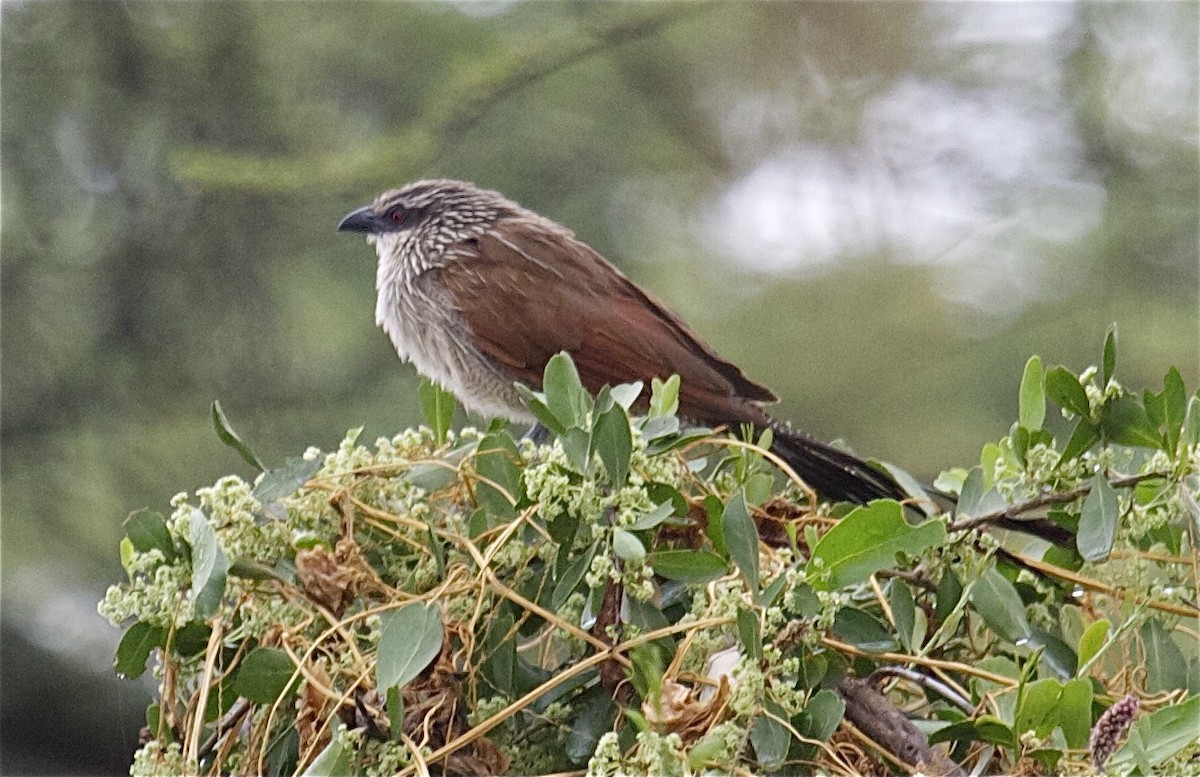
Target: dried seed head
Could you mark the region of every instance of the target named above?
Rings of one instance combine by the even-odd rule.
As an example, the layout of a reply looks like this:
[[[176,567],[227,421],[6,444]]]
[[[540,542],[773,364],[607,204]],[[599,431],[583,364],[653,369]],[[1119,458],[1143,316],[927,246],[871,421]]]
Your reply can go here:
[[[1097,721],[1091,732],[1089,746],[1093,764],[1098,771],[1103,773],[1105,764],[1110,756],[1114,753],[1137,714],[1139,707],[1139,700],[1133,694],[1128,694],[1105,711]]]

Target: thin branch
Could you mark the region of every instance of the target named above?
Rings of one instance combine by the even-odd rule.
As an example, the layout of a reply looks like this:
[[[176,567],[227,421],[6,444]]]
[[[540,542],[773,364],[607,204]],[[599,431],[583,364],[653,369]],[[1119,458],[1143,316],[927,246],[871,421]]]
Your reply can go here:
[[[973,529],[979,526],[1006,520],[1016,521],[1029,520],[1039,520],[1035,517],[1020,517],[1025,514],[1043,507],[1071,502],[1088,494],[1091,489],[1090,484],[1066,491],[1041,494],[1026,501],[987,513],[954,521],[946,527],[950,531]],[[1133,486],[1145,480],[1169,477],[1162,472],[1136,475],[1118,479],[1110,483],[1115,488],[1124,488]]]
[[[954,689],[942,681],[915,670],[899,666],[884,666],[875,670],[867,680],[872,681],[881,676],[893,676],[903,678],[929,689],[957,706],[969,715],[975,712],[974,706],[965,698]]]

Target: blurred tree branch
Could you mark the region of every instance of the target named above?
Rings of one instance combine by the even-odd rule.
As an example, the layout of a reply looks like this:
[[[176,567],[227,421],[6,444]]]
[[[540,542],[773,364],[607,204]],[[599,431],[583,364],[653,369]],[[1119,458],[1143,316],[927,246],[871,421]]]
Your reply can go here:
[[[185,183],[205,189],[222,188],[268,193],[292,192],[316,185],[326,190],[355,191],[394,185],[397,170],[424,170],[435,164],[498,106],[511,97],[580,62],[618,46],[652,37],[682,19],[693,17],[717,6],[687,4],[629,21],[621,21],[592,34],[592,41],[564,50],[544,50],[506,63],[501,68],[477,68],[462,74],[458,83],[445,87],[443,97],[425,108],[426,121],[421,125],[409,125],[353,149],[332,153],[317,160],[292,156],[265,158],[260,156],[191,148],[172,155],[172,173]],[[500,58],[512,58],[506,52]]]

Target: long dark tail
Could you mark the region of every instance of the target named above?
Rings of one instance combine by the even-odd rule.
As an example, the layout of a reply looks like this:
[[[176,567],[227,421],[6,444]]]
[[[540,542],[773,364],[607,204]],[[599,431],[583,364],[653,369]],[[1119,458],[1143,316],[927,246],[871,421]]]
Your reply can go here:
[[[773,448],[799,475],[802,479],[822,496],[830,500],[864,503],[881,498],[902,500],[913,498],[891,476],[850,454],[813,439],[780,423],[772,423],[775,436]],[[989,525],[1038,537],[1058,546],[1068,547],[1074,544],[1075,534],[1047,518],[1015,518],[999,517]],[[931,490],[931,494],[953,503],[953,496]]]
[[[891,476],[855,456],[809,437],[782,424],[772,424],[774,435],[773,450],[785,460],[803,480],[822,496],[830,500],[864,503],[881,498],[904,499],[910,497]]]

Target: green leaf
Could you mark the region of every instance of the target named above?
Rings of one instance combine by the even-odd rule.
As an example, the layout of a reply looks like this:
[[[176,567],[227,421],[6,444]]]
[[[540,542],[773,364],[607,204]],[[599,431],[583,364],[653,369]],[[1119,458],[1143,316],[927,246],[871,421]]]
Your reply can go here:
[[[1106,559],[1113,545],[1118,519],[1118,496],[1102,473],[1095,476],[1091,482],[1091,489],[1085,499],[1082,509],[1079,527],[1076,537],[1076,546],[1080,554],[1085,560],[1094,562]]]
[[[843,607],[836,613],[832,631],[843,640],[867,652],[881,652],[895,649],[896,641],[881,621],[866,612],[850,607]]]
[[[435,443],[440,446],[445,443],[452,421],[456,406],[456,401],[454,395],[426,378],[422,378],[419,389],[419,394],[425,421],[434,434]]]
[[[729,550],[730,557],[746,579],[751,591],[757,592],[759,585],[759,538],[757,529],[749,513],[743,492],[739,490],[727,501],[722,514],[722,527],[726,544]]]
[[[654,508],[651,514],[655,514],[662,510],[662,505],[671,504],[671,512],[667,513],[667,517],[676,516],[686,516],[689,510],[688,501],[679,493],[679,489],[667,483],[646,483],[646,495],[659,506]],[[640,524],[649,519],[649,516],[637,519],[637,523]],[[654,526],[641,526],[640,528],[649,529]]]
[[[118,646],[115,657],[114,668],[119,675],[127,679],[134,679],[141,676],[145,671],[147,662],[153,649],[163,646],[166,632],[163,628],[139,621],[133,624],[124,634]]]
[[[1187,408],[1187,399],[1185,386],[1177,367],[1171,366],[1164,379],[1163,402],[1163,422],[1165,430],[1166,450],[1170,453],[1175,454],[1183,427]]]
[[[1019,390],[1019,411],[1018,416],[1020,426],[1030,430],[1040,429],[1045,418],[1045,393],[1044,370],[1040,357],[1035,355],[1029,358],[1025,366]]]
[[[987,568],[975,583],[971,591],[971,600],[977,610],[991,629],[1000,636],[1009,641],[1015,643],[1030,639],[1030,629],[1023,604],[1013,585],[994,568]]]
[[[475,460],[476,471],[484,480],[476,481],[475,492],[479,505],[493,515],[503,518],[510,518],[516,515],[515,502],[519,502],[525,497],[519,453],[510,433],[503,428],[486,434],[478,445]]]
[[[321,467],[323,463],[322,459],[306,460],[300,457],[288,457],[283,466],[268,470],[264,473],[252,492],[252,496],[261,503],[265,504],[292,495],[312,477]]]
[[[1050,733],[1058,722],[1055,713],[1062,690],[1061,684],[1056,679],[1049,678],[1026,684],[1021,690],[1013,729],[1019,734],[1032,730],[1038,737],[1044,737]]]
[[[131,577],[133,574],[133,562],[136,551],[133,543],[127,536],[122,538],[119,544],[119,559],[122,567]]]
[[[1162,440],[1149,418],[1140,398],[1132,394],[1123,394],[1107,402],[1101,424],[1104,431],[1112,441],[1122,444],[1134,446],[1157,448],[1162,447]]]
[[[902,581],[896,579],[891,582],[889,602],[897,631],[904,646],[910,650],[920,646],[913,646],[913,632],[916,618],[914,598],[910,590]]]
[[[1075,458],[1090,449],[1100,438],[1100,426],[1092,423],[1086,418],[1080,418],[1075,427],[1062,452],[1062,461],[1068,461]]]
[[[966,720],[955,723],[940,729],[929,736],[928,742],[931,746],[942,742],[961,741],[982,741],[1008,748],[1015,748],[1018,742],[1015,732],[1006,724],[992,716],[986,715],[976,720]]]
[[[544,372],[542,389],[545,394],[547,407],[564,428],[582,428],[587,414],[591,408],[591,399],[581,382],[577,369],[569,354],[564,351],[556,354],[547,362]]]
[[[727,750],[725,737],[718,733],[709,733],[700,738],[691,748],[688,752],[688,768],[693,772],[701,772],[708,766],[718,764],[718,760],[724,756]]]
[[[939,622],[944,622],[961,600],[963,591],[962,585],[951,570],[946,569],[943,574],[939,583],[936,595],[935,616]]]
[[[756,660],[762,659],[762,640],[759,620],[757,614],[752,610],[740,607],[737,612],[737,624],[740,639],[747,655]]]
[[[806,704],[803,711],[808,718],[804,733],[810,738],[820,741],[827,741],[836,730],[845,714],[845,703],[834,692],[828,689],[822,689],[812,696]]]
[[[905,520],[902,507],[894,500],[877,500],[867,505],[856,508],[823,536],[812,550],[806,573],[815,588],[828,591],[860,583],[877,571],[895,566],[897,554],[901,552],[914,556],[943,543],[946,535],[944,522],[934,518],[913,527]]]
[[[235,693],[259,704],[271,704],[281,697],[296,674],[296,668],[286,652],[275,648],[259,647],[249,653],[242,662],[233,687]]]
[[[579,710],[565,742],[565,753],[572,764],[577,765],[585,763],[592,756],[601,737],[611,729],[618,709],[610,696],[597,687],[585,693],[571,705]]]
[[[429,493],[435,492],[445,487],[456,480],[456,469],[446,463],[434,462],[430,461],[417,464],[411,467],[403,478],[413,485]]]
[[[207,624],[200,621],[190,621],[182,627],[176,629],[172,637],[171,648],[175,654],[184,657],[189,657],[198,655],[206,650],[213,629]]]
[[[1092,705],[1093,691],[1091,683],[1087,678],[1076,678],[1064,684],[1058,703],[1057,721],[1069,746],[1073,749],[1081,749],[1086,746],[1092,725]]]
[[[628,561],[644,559],[646,553],[645,548],[639,539],[633,534],[619,527],[613,527],[613,551],[620,559]]]
[[[514,681],[514,670],[517,663],[516,641],[511,636],[515,620],[511,613],[505,612],[494,621],[488,635],[488,649],[492,652],[485,661],[483,667],[485,675],[492,684],[501,692],[511,694],[515,692]]]
[[[1182,652],[1172,639],[1171,634],[1158,620],[1147,620],[1138,631],[1145,657],[1144,665],[1146,669],[1146,690],[1152,694],[1187,687],[1187,666]]]
[[[1090,404],[1085,390],[1074,373],[1062,366],[1057,366],[1047,372],[1045,378],[1045,387],[1047,396],[1058,405],[1082,418],[1090,417]]]
[[[212,421],[219,439],[226,445],[234,449],[246,462],[259,471],[265,471],[265,467],[249,447],[232,428],[219,402],[214,400],[211,410]]]
[[[1050,669],[1057,678],[1064,681],[1074,676],[1078,665],[1077,655],[1069,645],[1055,634],[1036,626],[1031,626],[1031,632],[1030,645],[1041,648],[1040,661]]]
[[[773,771],[782,766],[788,752],[791,742],[790,732],[775,718],[764,715],[758,715],[752,721],[749,734],[759,768],[765,771]]]
[[[641,516],[626,528],[630,531],[641,531],[654,528],[673,515],[675,511],[675,505],[673,501],[666,501],[656,506],[655,509]]]
[[[680,378],[678,374],[674,374],[664,382],[656,377],[651,379],[651,397],[649,413],[650,417],[669,416],[675,415],[678,409],[678,400],[680,384]]]
[[[593,543],[586,551],[578,555],[568,564],[559,578],[552,593],[551,602],[551,609],[558,610],[576,589],[589,568],[598,547],[598,543]]]
[[[817,687],[824,679],[829,670],[829,662],[824,654],[813,652],[804,648],[800,648],[801,663],[796,678],[800,688],[810,690]]]
[[[641,428],[642,436],[648,443],[661,440],[677,433],[680,427],[679,419],[674,416],[648,416],[643,420]]]
[[[271,744],[267,752],[265,777],[281,777],[294,775],[299,757],[299,738],[298,731],[293,727],[288,727],[277,736]]]
[[[443,640],[443,629],[440,612],[436,605],[412,602],[399,609],[385,614],[381,617],[382,625],[377,655],[376,676],[378,688],[402,687],[422,672],[440,653]]]
[[[522,383],[516,382],[514,387],[522,397],[526,406],[541,424],[551,431],[555,436],[560,436],[565,432],[565,428],[560,420],[555,416],[546,403],[544,394],[534,391]]]
[[[626,384],[620,384],[612,387],[611,392],[612,400],[623,409],[628,411],[641,394],[644,385],[640,380],[635,382]]]
[[[229,564],[228,574],[245,579],[258,581],[269,580],[278,580],[284,582],[289,581],[275,569],[250,559],[238,559]]]
[[[1111,625],[1108,619],[1101,619],[1091,624],[1080,637],[1077,652],[1079,669],[1082,673],[1106,642]]]
[[[345,729],[345,725],[339,722],[333,732],[331,741],[311,763],[303,773],[302,777],[336,777],[349,774],[354,752],[340,744],[340,733]]]
[[[1109,772],[1118,774],[1142,764],[1152,768],[1167,760],[1184,748],[1194,743],[1200,726],[1200,696],[1194,696],[1184,703],[1164,707],[1135,721],[1131,728],[1126,743],[1111,758],[1106,767]]]
[[[624,486],[629,474],[629,464],[632,453],[632,435],[628,417],[624,409],[615,403],[609,410],[600,414],[595,420],[592,431],[591,445],[598,454],[613,484],[618,488]]]
[[[774,604],[779,595],[785,589],[787,582],[787,578],[785,574],[779,574],[775,578],[766,588],[762,590],[755,600],[756,605],[763,608],[769,608]]]
[[[743,486],[744,495],[749,505],[758,506],[766,502],[772,495],[774,483],[772,476],[766,473],[760,472],[747,477]]]
[[[191,595],[196,617],[206,619],[216,612],[224,595],[228,565],[225,557],[218,544],[216,535],[207,518],[199,509],[194,508],[189,518],[189,539],[192,550],[192,562]]]
[[[132,544],[133,548],[142,553],[157,549],[162,552],[165,560],[169,562],[175,559],[177,554],[175,545],[163,516],[159,513],[146,510],[139,510],[129,515],[124,524],[126,535]]]
[[[575,471],[585,475],[590,474],[592,465],[591,452],[591,436],[588,431],[574,427],[567,429],[558,437],[568,462]]]
[[[644,699],[661,699],[662,687],[662,681],[665,668],[664,656],[661,650],[654,644],[644,644],[636,647],[630,652],[629,656],[631,663],[628,673],[636,691]]]
[[[707,551],[677,550],[656,551],[648,557],[648,563],[656,574],[664,578],[693,585],[707,582],[722,576],[728,571],[728,563],[720,555]]]
[[[728,547],[724,536],[723,515],[725,508],[725,504],[716,494],[709,494],[704,497],[703,503],[707,519],[705,531],[717,552],[723,555],[728,556]]]
[[[1187,409],[1182,427],[1180,438],[1185,446],[1190,446],[1200,444],[1200,392],[1188,401]]]
[[[1103,382],[1102,389],[1108,384],[1115,372],[1117,337],[1117,327],[1115,321],[1108,329],[1103,347],[1102,378]]]
[[[394,686],[387,689],[385,697],[385,706],[388,716],[392,741],[398,742],[403,732],[404,710],[403,695],[398,687]]]

